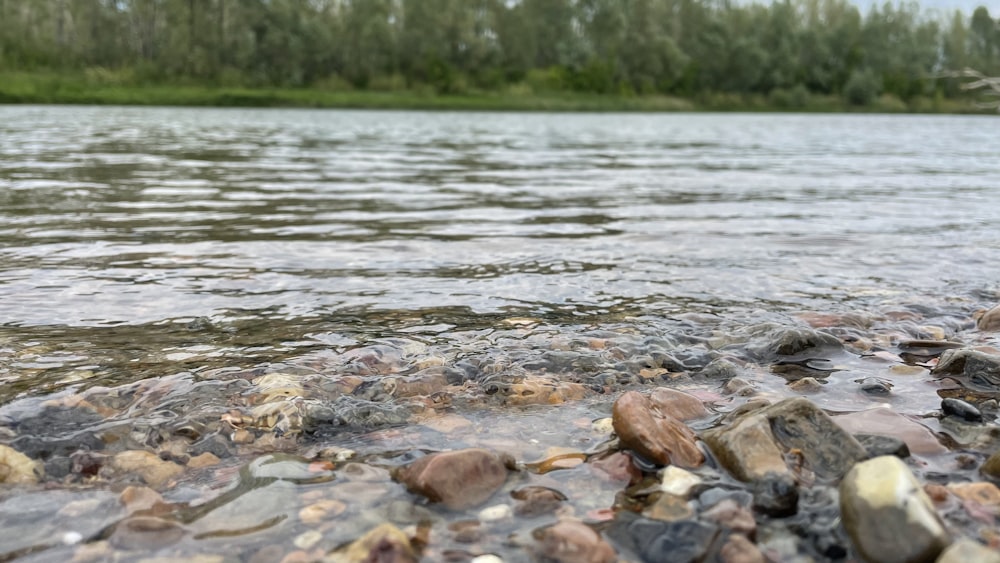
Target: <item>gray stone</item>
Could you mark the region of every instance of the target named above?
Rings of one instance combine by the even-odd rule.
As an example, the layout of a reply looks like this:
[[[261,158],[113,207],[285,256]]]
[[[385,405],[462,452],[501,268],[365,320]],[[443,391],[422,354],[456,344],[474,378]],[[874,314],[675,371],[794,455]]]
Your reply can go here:
[[[865,448],[870,457],[877,457],[885,455],[890,455],[902,458],[910,457],[910,452],[906,442],[901,439],[895,437],[875,434],[854,434],[855,439]]]
[[[950,542],[950,537],[931,502],[914,476],[902,461],[892,456],[883,456],[859,463],[846,474],[840,485],[840,502],[843,524],[861,555],[868,561],[891,563],[931,563]]]
[[[946,398],[942,400],[941,407],[942,411],[945,416],[954,416],[972,422],[980,422],[984,419],[981,411],[970,403],[954,398]]]
[[[1000,356],[994,355],[971,349],[946,350],[940,357],[938,364],[931,371],[932,375],[939,376],[955,376],[971,387],[994,391],[1000,390]]]

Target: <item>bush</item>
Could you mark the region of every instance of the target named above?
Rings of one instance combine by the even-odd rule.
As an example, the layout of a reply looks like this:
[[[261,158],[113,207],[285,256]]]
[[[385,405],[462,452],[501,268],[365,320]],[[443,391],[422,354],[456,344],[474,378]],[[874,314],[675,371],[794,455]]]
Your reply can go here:
[[[855,69],[850,75],[844,87],[844,97],[849,104],[856,106],[866,106],[871,104],[878,96],[881,92],[882,87],[881,82],[870,69],[860,70]]]
[[[808,106],[811,95],[807,87],[802,84],[797,84],[791,88],[778,88],[771,91],[769,95],[769,100],[772,105],[778,108],[787,109],[802,109]]]

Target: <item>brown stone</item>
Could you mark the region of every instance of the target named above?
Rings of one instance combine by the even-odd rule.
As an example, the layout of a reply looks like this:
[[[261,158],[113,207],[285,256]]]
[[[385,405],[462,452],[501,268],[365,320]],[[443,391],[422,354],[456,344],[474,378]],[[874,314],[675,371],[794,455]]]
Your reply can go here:
[[[451,509],[458,510],[480,505],[492,496],[506,482],[507,470],[504,461],[495,453],[482,449],[465,449],[428,455],[397,471],[395,475],[396,480],[402,483],[412,492],[426,497],[432,501],[441,503]]]
[[[352,563],[370,562],[375,563],[417,563],[418,557],[406,534],[390,523],[383,523],[370,531],[347,547],[344,551],[333,554],[332,560],[337,562]]]
[[[536,550],[541,557],[561,563],[614,563],[617,559],[615,551],[598,533],[588,526],[580,522],[572,521],[563,521],[535,533],[538,540]]]
[[[149,516],[134,516],[121,521],[116,526],[109,539],[110,544],[118,549],[135,550],[150,550],[159,549],[176,543],[182,539],[186,532],[177,522]]]
[[[600,459],[590,459],[589,464],[598,474],[598,475],[611,481],[625,482],[631,484],[639,481],[642,477],[642,472],[633,464],[630,455],[624,452],[616,452],[608,456]]]
[[[705,518],[714,521],[722,527],[747,535],[752,537],[756,530],[756,522],[752,512],[747,508],[740,505],[732,499],[724,499],[701,514]]]
[[[674,464],[690,468],[699,467],[704,461],[704,456],[696,444],[696,438],[692,430],[683,423],[667,413],[662,411],[646,397],[634,391],[630,391],[625,393],[614,402],[612,416],[614,429],[623,445],[653,462],[663,465]]]
[[[116,454],[112,459],[110,465],[113,470],[123,474],[128,473],[135,474],[141,477],[145,483],[154,488],[160,487],[183,472],[183,468],[175,463],[163,460],[153,453],[140,450],[130,450]]]
[[[661,412],[669,415],[680,421],[685,421],[703,418],[711,414],[699,398],[684,392],[666,387],[662,387],[653,390],[649,396],[649,400],[655,408]]]
[[[310,525],[317,524],[323,521],[335,518],[346,510],[346,504],[336,499],[326,499],[306,506],[299,511],[299,518],[302,522]]]
[[[119,499],[128,514],[150,510],[159,504],[164,504],[163,497],[155,491],[147,487],[128,486],[120,494]]]
[[[654,501],[641,512],[645,517],[657,520],[671,522],[690,519],[694,515],[694,511],[689,502],[682,497],[670,494],[663,493],[656,495]]]
[[[536,486],[526,486],[511,492],[511,497],[519,501],[515,506],[514,513],[520,516],[535,516],[555,512],[567,498],[564,494],[557,490],[546,487]]]
[[[947,486],[948,490],[963,500],[972,501],[984,506],[991,507],[996,507],[1000,506],[1000,490],[994,484],[985,482],[974,482],[972,483],[952,483]]]
[[[43,472],[40,464],[16,450],[6,445],[0,445],[0,483],[17,484],[32,484],[37,483]]]
[[[794,458],[802,460],[805,466],[820,478],[837,479],[849,470],[855,463],[868,457],[867,451],[855,438],[834,423],[830,416],[806,398],[785,399],[776,404],[752,410],[725,426],[705,432],[703,438],[723,465],[737,478],[746,481],[759,481],[769,473],[784,474],[790,473],[784,459],[784,453],[794,453]]]
[[[848,432],[853,434],[860,433],[890,436],[904,441],[912,454],[923,455],[936,455],[947,451],[929,429],[911,419],[886,408],[876,408],[867,410],[833,417],[834,422]]]
[[[984,475],[993,479],[1000,480],[1000,450],[992,454],[983,464],[980,468],[980,472]]]
[[[212,466],[221,462],[220,458],[210,452],[205,452],[189,459],[187,466],[194,469]]]

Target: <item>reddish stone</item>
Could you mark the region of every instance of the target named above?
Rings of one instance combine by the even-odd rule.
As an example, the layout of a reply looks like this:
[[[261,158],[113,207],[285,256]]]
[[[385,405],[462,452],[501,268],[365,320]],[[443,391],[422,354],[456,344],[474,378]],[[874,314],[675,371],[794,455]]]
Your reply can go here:
[[[696,444],[696,439],[692,430],[668,413],[661,411],[653,401],[635,391],[628,391],[616,400],[613,406],[613,427],[622,444],[651,461],[661,465],[673,464],[690,468],[699,467],[704,461],[704,456]]]
[[[507,470],[503,460],[495,453],[482,449],[466,449],[428,455],[397,471],[395,478],[406,486],[411,492],[422,495],[435,502],[439,502],[451,509],[459,510],[479,505],[491,497],[506,482]]]

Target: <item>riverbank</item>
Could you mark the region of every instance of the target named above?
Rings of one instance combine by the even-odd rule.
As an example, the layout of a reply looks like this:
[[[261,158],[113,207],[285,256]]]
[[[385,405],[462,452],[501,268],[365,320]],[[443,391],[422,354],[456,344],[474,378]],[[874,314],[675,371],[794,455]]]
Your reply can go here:
[[[708,94],[690,98],[656,95],[605,95],[568,92],[533,92],[529,87],[513,88],[502,91],[442,95],[429,90],[404,90],[380,91],[274,88],[221,87],[196,85],[133,84],[105,81],[89,76],[31,73],[0,72],[0,104],[47,104],[224,107],[254,107],[490,111],[643,112],[714,111],[852,113],[927,113],[950,114],[993,113],[976,107],[968,100],[918,97],[907,102],[886,94],[863,106],[851,105],[839,97],[819,95],[796,91],[777,91],[769,95],[744,96],[729,94]]]

